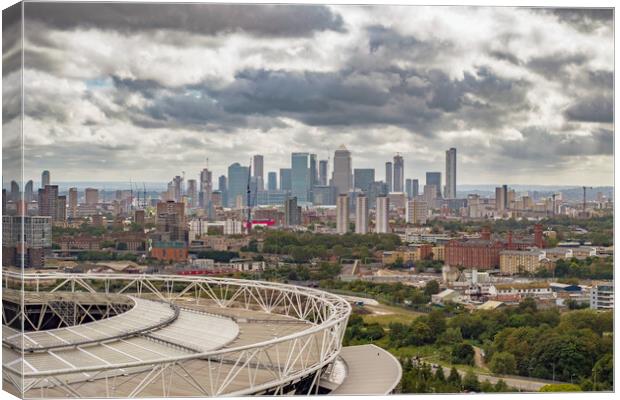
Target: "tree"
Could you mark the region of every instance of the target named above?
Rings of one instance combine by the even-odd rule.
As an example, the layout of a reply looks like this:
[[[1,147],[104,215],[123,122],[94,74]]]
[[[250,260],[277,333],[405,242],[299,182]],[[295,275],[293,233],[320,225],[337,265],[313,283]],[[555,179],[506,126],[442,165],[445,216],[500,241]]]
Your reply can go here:
[[[434,337],[430,327],[425,323],[421,321],[417,320],[412,323],[409,337],[408,338],[409,343],[416,345],[420,345],[430,343],[432,342]]]
[[[443,333],[438,337],[437,342],[444,345],[453,344],[459,343],[463,341],[463,338],[461,333],[460,328],[456,327],[457,328],[447,328],[444,333]]]
[[[440,366],[436,369],[435,374],[435,379],[440,382],[445,382],[446,380],[446,378],[444,372],[443,367]]]
[[[465,376],[462,382],[463,391],[464,390],[472,392],[479,392],[480,390],[480,384],[477,377],[472,371],[468,371]]]
[[[516,373],[516,358],[511,353],[505,352],[497,352],[493,354],[489,367],[492,372],[500,374],[505,374],[507,375]]]
[[[429,280],[425,286],[424,293],[429,296],[439,293],[440,287],[439,283],[435,280],[431,280],[430,282]]]
[[[448,382],[449,383],[455,386],[460,388],[462,383],[460,375],[455,367],[451,367],[450,373],[447,380]]]
[[[462,343],[454,346],[451,353],[452,357],[452,363],[458,364],[473,365],[475,352],[472,346],[466,343]]]

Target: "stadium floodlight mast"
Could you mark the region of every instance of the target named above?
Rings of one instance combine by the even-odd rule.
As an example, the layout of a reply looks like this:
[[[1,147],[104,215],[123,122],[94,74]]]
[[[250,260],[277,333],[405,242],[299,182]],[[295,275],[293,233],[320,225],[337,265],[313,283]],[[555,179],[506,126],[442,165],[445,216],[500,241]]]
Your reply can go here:
[[[24,287],[24,297],[34,295],[46,302],[45,293],[57,294],[72,293],[78,303],[81,295],[127,296],[130,300],[151,298],[169,305],[176,312],[172,318],[169,311],[161,325],[92,338],[87,341],[83,339],[50,346],[29,346],[23,341],[25,355],[8,361],[3,366],[3,379],[26,397],[67,397],[212,396],[234,396],[265,393],[274,394],[285,394],[303,381],[306,393],[318,392],[321,376],[339,355],[351,307],[348,302],[339,296],[315,289],[270,282],[197,276],[116,274],[82,274],[60,273],[25,274],[6,272],[4,276],[4,286],[8,289],[13,285]],[[151,340],[157,340],[147,333],[156,331],[162,326],[174,324],[174,320],[193,300],[196,304],[206,300],[216,308],[227,309],[256,310],[262,315],[271,314],[281,319],[275,323],[302,323],[302,329],[265,340],[226,346],[207,351],[162,356],[154,359],[111,362],[102,359],[89,365],[63,360],[63,351],[87,349],[91,346],[110,347],[109,343],[143,334]],[[62,361],[62,367],[38,370],[27,363],[28,353],[46,353]],[[26,306],[22,303],[18,313],[22,320],[27,318]],[[96,323],[113,323],[122,313]],[[3,346],[11,348],[11,344],[3,334]],[[172,346],[183,347],[178,343],[166,343]],[[75,326],[65,328],[75,333]],[[10,321],[3,319],[5,326]]]

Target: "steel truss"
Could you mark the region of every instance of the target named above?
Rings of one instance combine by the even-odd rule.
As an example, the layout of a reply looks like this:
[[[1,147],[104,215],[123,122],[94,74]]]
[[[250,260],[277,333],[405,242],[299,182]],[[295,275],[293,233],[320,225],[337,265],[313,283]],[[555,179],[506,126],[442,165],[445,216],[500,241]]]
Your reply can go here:
[[[104,397],[233,396],[264,393],[275,394],[286,394],[303,386],[305,393],[317,392],[321,374],[338,356],[351,308],[347,301],[336,295],[318,290],[270,282],[194,276],[111,274],[14,274],[10,278],[23,279],[25,288],[35,288],[33,292],[84,292],[152,298],[182,307],[182,303],[207,301],[222,309],[252,310],[284,316],[294,320],[306,322],[308,327],[298,332],[251,344],[222,348],[212,351],[164,357],[147,361],[138,361],[37,371],[17,361],[3,365],[3,379],[14,386],[24,397]],[[45,290],[42,282],[56,282]],[[73,347],[79,349],[83,346],[78,344]]]

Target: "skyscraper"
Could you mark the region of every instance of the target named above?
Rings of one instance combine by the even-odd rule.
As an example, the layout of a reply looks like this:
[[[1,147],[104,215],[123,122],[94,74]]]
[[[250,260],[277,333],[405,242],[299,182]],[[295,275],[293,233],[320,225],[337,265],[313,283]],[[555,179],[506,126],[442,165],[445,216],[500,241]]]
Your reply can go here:
[[[388,192],[392,192],[393,186],[393,175],[392,162],[386,162],[385,167],[386,165],[385,180],[388,188]]]
[[[310,181],[311,187],[313,187],[319,184],[318,173],[317,158],[316,154],[310,154]]]
[[[44,186],[50,185],[51,180],[50,176],[50,172],[48,170],[45,170],[42,172],[41,187],[42,188],[46,187]]]
[[[285,200],[285,226],[295,226],[301,224],[301,217],[300,208],[297,204],[297,197],[290,197]]]
[[[357,197],[356,208],[355,233],[360,234],[368,234],[368,199],[366,195],[362,195]]]
[[[445,198],[450,199],[456,198],[456,179],[457,175],[456,166],[456,156],[457,156],[455,147],[450,149],[446,151],[446,168],[445,173],[446,175]]]
[[[190,208],[194,208],[198,206],[198,196],[197,181],[194,179],[189,179],[188,182],[187,194],[188,198],[189,206]]]
[[[404,192],[404,162],[403,158],[399,153],[394,157],[393,172],[393,192]]]
[[[47,216],[51,217],[53,222],[62,221],[66,218],[66,196],[58,196],[58,185],[48,185],[38,191],[39,215],[42,216]]]
[[[496,210],[499,211],[503,211],[507,209],[508,207],[508,189],[507,185],[503,185],[500,187],[496,187],[495,192],[495,198]]]
[[[206,210],[208,210],[211,203],[211,195],[213,191],[213,185],[212,172],[208,168],[204,168],[200,174],[200,186],[199,190],[200,194],[199,196],[202,200],[200,206]]]
[[[288,191],[292,190],[292,176],[291,178],[292,170],[289,168],[281,168],[280,171],[280,190],[283,191]]]
[[[95,205],[99,203],[99,193],[98,189],[94,188],[86,188],[85,191],[85,204],[91,205]]]
[[[221,175],[218,179],[218,190],[220,191],[221,195],[221,201],[222,207],[228,207],[228,187],[227,178],[225,175]]]
[[[419,183],[418,179],[413,179],[412,182],[412,193],[411,197],[413,198],[419,195]]]
[[[319,185],[322,186],[327,186],[327,182],[328,178],[327,179],[328,173],[328,160],[320,160],[319,163]]]
[[[406,214],[406,222],[413,224],[425,224],[428,218],[428,207],[426,202],[418,199],[415,199],[407,201]]]
[[[348,194],[344,193],[338,195],[337,202],[337,207],[336,211],[337,219],[337,234],[344,234],[348,232],[349,228],[349,201]]]
[[[77,218],[78,208],[78,189],[75,187],[71,187],[73,188],[69,188],[69,216],[73,218]]]
[[[26,183],[25,188],[25,193],[24,200],[27,202],[33,201],[34,199],[33,186],[33,182],[34,181],[30,180]]]
[[[264,159],[263,155],[254,155],[253,160],[253,177],[256,177],[257,190],[264,190]]]
[[[291,192],[293,197],[296,197],[298,202],[309,202],[309,194],[311,187],[309,161],[309,153],[292,153],[291,160]]]
[[[248,178],[249,176],[249,167],[242,166],[238,163],[232,163],[228,169],[228,207],[233,208],[236,206],[240,195],[241,200],[240,201],[242,205],[246,204]]]
[[[405,182],[405,191],[407,195],[407,198],[410,199],[412,198],[412,179],[408,178]]]
[[[386,196],[380,196],[376,198],[377,206],[376,205],[375,225],[375,233],[389,233],[389,198]]]
[[[272,171],[268,173],[268,190],[271,191],[276,191],[277,189],[277,173]]]
[[[371,185],[375,180],[375,170],[366,168],[364,169],[359,169],[355,168],[354,171],[354,188],[362,190],[364,193],[368,193]]]
[[[437,193],[436,198],[441,198],[441,172],[427,172],[426,175],[426,185],[433,185],[436,187]]]
[[[352,187],[352,171],[351,154],[344,145],[341,145],[339,149],[335,151],[334,160],[332,181],[332,185],[336,187],[338,194],[346,193],[347,194]]]

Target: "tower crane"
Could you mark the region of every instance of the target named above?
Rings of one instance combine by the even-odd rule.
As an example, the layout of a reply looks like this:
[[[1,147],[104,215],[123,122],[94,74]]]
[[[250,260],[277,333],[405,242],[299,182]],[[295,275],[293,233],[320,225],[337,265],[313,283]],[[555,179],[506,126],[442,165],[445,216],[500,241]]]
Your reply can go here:
[[[252,160],[250,159],[249,167],[248,169],[247,190],[247,226],[246,224],[248,236],[251,232],[251,226],[252,228],[251,219],[251,185],[250,187],[251,182],[251,178]]]

